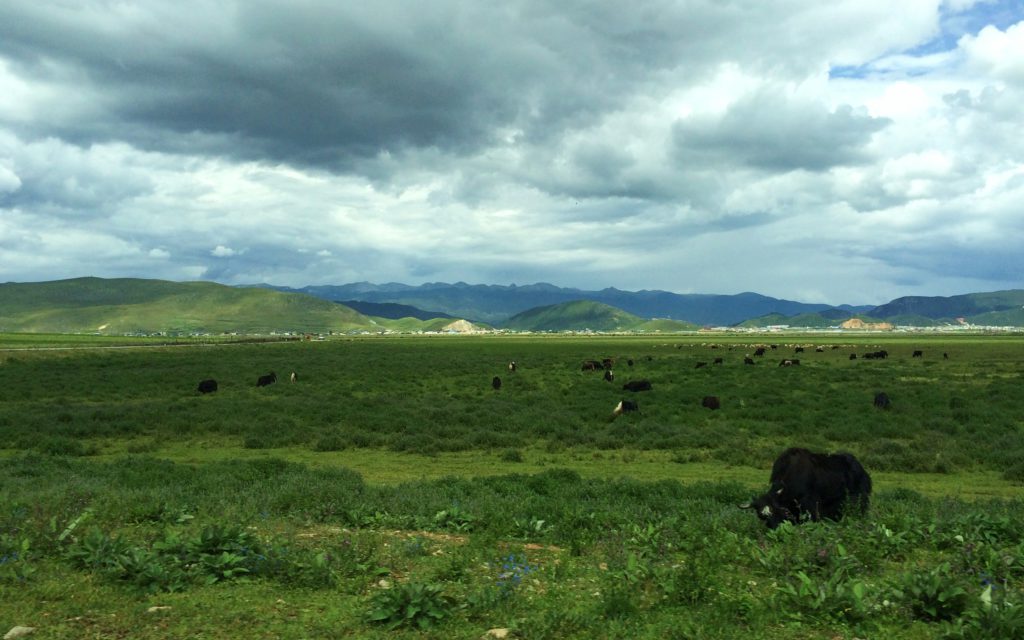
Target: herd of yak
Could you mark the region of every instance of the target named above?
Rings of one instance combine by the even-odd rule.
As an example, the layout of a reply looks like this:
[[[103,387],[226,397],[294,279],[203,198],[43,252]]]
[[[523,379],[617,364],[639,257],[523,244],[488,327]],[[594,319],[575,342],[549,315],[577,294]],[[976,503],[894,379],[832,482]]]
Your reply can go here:
[[[832,454],[816,453],[803,448],[793,447],[782,453],[772,465],[768,491],[739,508],[754,510],[760,520],[773,529],[787,521],[796,524],[806,520],[839,519],[849,508],[863,514],[867,511],[872,485],[869,474],[852,454],[844,452]],[[584,360],[581,371],[603,371],[604,380],[614,382],[613,359],[607,358],[600,360]],[[623,398],[610,416],[613,421],[620,414],[639,411],[638,402]],[[623,386],[623,390],[634,392],[649,391],[653,387],[648,379],[628,380]],[[203,394],[214,392],[218,389],[216,380],[206,379],[199,383],[197,391]],[[874,407],[888,410],[891,401],[885,392],[875,394]],[[704,396],[701,406],[716,411],[721,405],[718,396]],[[262,387],[277,383],[276,373],[258,376],[256,386]],[[863,359],[886,359],[889,354],[884,349],[863,354]],[[764,356],[768,349],[777,350],[778,344],[755,348],[754,357]],[[781,359],[779,366],[799,366],[801,360],[789,357]],[[498,392],[502,386],[502,379],[496,375],[492,380],[492,388]],[[518,366],[514,360],[508,364],[508,373],[516,373]],[[744,356],[744,365],[757,364],[753,357]],[[712,365],[723,365],[723,358],[715,357]],[[911,357],[923,357],[923,351],[915,350]],[[293,371],[288,378],[294,383],[298,377]],[[696,362],[696,368],[706,367],[708,362]],[[805,348],[797,346],[794,353],[801,353]],[[823,352],[825,347],[817,346],[814,351]],[[632,368],[635,362],[629,358],[627,365]],[[852,353],[850,359],[856,359],[858,354]],[[943,358],[948,360],[948,354],[943,353]]]

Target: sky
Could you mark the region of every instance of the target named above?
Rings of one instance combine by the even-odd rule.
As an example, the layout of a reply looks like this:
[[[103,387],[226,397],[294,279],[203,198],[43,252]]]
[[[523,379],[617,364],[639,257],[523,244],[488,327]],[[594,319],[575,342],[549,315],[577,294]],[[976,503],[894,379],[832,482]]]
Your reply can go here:
[[[0,3],[0,281],[35,282],[91,275],[300,286],[360,282],[510,284],[727,294],[749,291],[803,302],[879,304],[904,295],[946,295],[1024,287],[1024,0],[770,0],[495,1],[177,0],[5,0]]]

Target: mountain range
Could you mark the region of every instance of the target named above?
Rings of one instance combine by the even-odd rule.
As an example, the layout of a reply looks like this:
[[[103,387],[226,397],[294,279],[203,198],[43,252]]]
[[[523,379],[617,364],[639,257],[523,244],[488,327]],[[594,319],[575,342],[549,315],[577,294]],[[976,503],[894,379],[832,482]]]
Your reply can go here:
[[[876,307],[801,303],[750,293],[733,295],[679,294],[662,291],[629,292],[611,288],[595,291],[562,288],[547,284],[516,286],[432,283],[418,286],[362,283],[294,289],[264,285],[234,287],[211,282],[176,282],[127,278],[111,279],[88,277],[60,281],[0,284],[0,332],[221,333],[396,331],[406,332],[463,330],[468,325],[462,320],[518,331],[685,331],[707,326],[765,327],[775,325],[799,327],[832,327],[854,318],[870,323],[883,321],[903,326],[971,325],[1024,326],[1024,289],[943,297],[904,297]]]
[[[426,311],[502,326],[516,315],[532,309],[583,300],[601,303],[642,318],[676,320],[703,326],[759,326],[782,325],[814,327],[835,326],[851,318],[913,326],[932,326],[964,323],[991,326],[1024,326],[1024,289],[941,297],[902,296],[883,305],[832,305],[797,302],[749,292],[732,295],[702,294],[680,294],[657,290],[625,291],[613,288],[590,291],[541,283],[529,285],[472,285],[465,283],[429,283],[417,286],[394,283],[379,285],[361,281],[353,284],[309,286],[297,289],[256,285],[282,291],[301,292],[328,300],[402,304]]]

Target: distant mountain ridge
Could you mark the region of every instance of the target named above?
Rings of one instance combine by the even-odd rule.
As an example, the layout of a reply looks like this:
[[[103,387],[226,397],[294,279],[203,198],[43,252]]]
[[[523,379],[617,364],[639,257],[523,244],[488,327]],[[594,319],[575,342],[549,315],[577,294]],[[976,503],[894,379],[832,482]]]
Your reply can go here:
[[[933,297],[911,296],[898,298],[874,309],[872,315],[888,318],[901,315],[908,316],[914,315],[934,319],[954,319],[960,317],[965,318],[995,312],[1005,312],[1020,311],[1024,306],[1024,290],[1006,290],[994,292],[966,294],[947,297]]]
[[[581,300],[603,303],[639,317],[678,320],[704,326],[763,326],[774,324],[814,327],[836,326],[848,318],[857,317],[874,322],[888,322],[905,326],[934,326],[959,323],[958,317],[970,324],[993,326],[1024,326],[1024,290],[1010,290],[939,297],[907,296],[879,306],[865,305],[805,303],[771,297],[751,292],[730,295],[710,294],[680,294],[657,290],[624,291],[612,287],[594,291],[560,287],[544,282],[528,285],[471,285],[464,282],[448,283],[434,282],[416,286],[394,283],[383,285],[361,282],[349,284],[313,286],[294,289],[275,287],[280,290],[298,291],[330,299],[360,300],[368,302],[405,304],[416,308],[489,323],[499,327],[514,316],[530,309]]]
[[[680,294],[657,290],[644,290],[633,292],[610,288],[594,291],[558,287],[545,282],[528,285],[472,285],[462,282],[452,284],[434,283],[412,286],[393,283],[382,285],[361,282],[343,285],[322,285],[297,288],[271,287],[278,290],[300,292],[331,300],[356,300],[366,302],[403,304],[423,310],[500,325],[515,315],[533,308],[583,300],[603,303],[642,318],[655,318],[684,321],[703,326],[731,326],[753,317],[776,313],[788,316],[825,311],[837,308],[826,304],[814,304],[778,299],[751,292],[732,295],[704,294]],[[844,305],[843,309],[852,312],[862,312],[872,307]]]
[[[590,292],[542,284],[515,286],[431,283],[415,287],[395,283],[379,286],[368,283],[295,289],[265,285],[239,287],[210,282],[179,282],[126,278],[108,279],[89,277],[47,282],[0,284],[0,332],[115,333],[152,332],[234,332],[243,333],[352,331],[375,332],[394,331],[407,332],[444,331],[453,321],[466,320],[478,326],[534,331],[685,331],[707,326],[765,327],[775,325],[815,328],[836,327],[847,321],[904,326],[966,325],[1024,327],[1024,289],[941,297],[905,297],[877,307],[834,306],[793,302],[750,293],[733,295],[677,294],[661,291],[629,292],[611,288]],[[416,304],[393,302],[386,299],[415,300]]]

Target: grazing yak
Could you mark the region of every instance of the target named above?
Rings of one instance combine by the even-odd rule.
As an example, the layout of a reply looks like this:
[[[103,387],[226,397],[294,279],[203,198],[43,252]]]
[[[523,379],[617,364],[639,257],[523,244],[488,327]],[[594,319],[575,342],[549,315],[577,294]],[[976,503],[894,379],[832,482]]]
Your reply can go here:
[[[217,391],[218,387],[216,380],[212,379],[206,379],[199,382],[198,386],[197,391],[204,394],[213,392]]]
[[[290,382],[294,384],[297,380],[297,373],[293,371],[292,371],[290,375]]]
[[[508,365],[508,371],[511,373],[515,373],[517,369],[517,363],[514,361],[510,361]]]
[[[707,362],[703,361],[698,361],[695,366],[695,368],[702,368],[707,366]]]
[[[764,356],[767,350],[763,347],[758,347],[754,352],[755,357],[756,356]]]
[[[787,358],[780,361],[779,365],[780,367],[785,366],[800,366],[800,360],[798,359]]]
[[[603,375],[603,379],[608,382],[612,382],[614,379],[614,372],[610,369],[606,370]]]
[[[259,387],[267,386],[276,383],[277,377],[275,373],[271,372],[270,374],[261,376],[258,378],[257,385]]]
[[[496,376],[492,378],[492,387],[495,391],[500,390],[500,389],[502,385],[502,381],[500,377]]]
[[[744,364],[747,365],[753,365],[756,363],[755,362],[752,358],[748,357],[744,357]]]
[[[850,453],[827,454],[815,453],[803,448],[790,448],[781,454],[772,467],[769,491],[739,508],[754,509],[759,517],[772,530],[785,521],[797,524],[806,519],[817,521],[823,518],[839,520],[849,505],[863,514],[867,511],[872,485],[870,477],[858,460]]]
[[[922,358],[923,356],[923,351],[921,350],[914,350],[912,354],[913,359],[914,358]]]
[[[595,371],[602,367],[601,363],[597,361],[593,360],[587,360],[582,363],[581,371]]]
[[[721,365],[724,363],[724,359],[721,357],[718,357],[714,358],[713,363],[715,365]]]
[[[623,389],[631,392],[646,391],[652,390],[652,386],[649,380],[643,379],[637,380],[629,381],[623,385]]]
[[[883,392],[878,392],[874,397],[873,403],[876,408],[883,409],[889,409],[891,404],[890,399],[887,394]]]
[[[634,401],[622,399],[618,404],[613,411],[611,418],[613,420],[623,413],[635,412],[638,411],[638,404]]]
[[[707,408],[713,410],[718,410],[720,407],[720,402],[718,396],[705,396],[702,400],[702,407]]]

